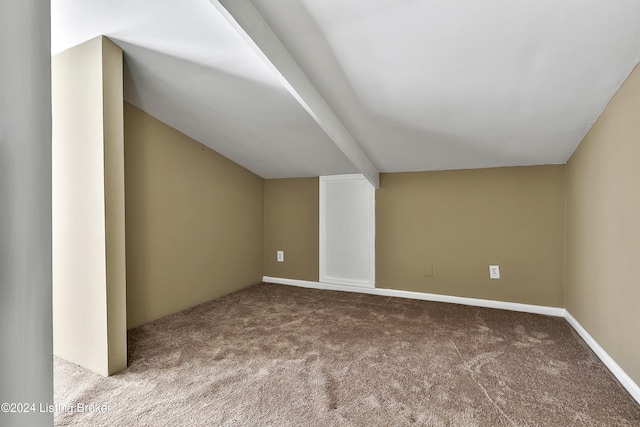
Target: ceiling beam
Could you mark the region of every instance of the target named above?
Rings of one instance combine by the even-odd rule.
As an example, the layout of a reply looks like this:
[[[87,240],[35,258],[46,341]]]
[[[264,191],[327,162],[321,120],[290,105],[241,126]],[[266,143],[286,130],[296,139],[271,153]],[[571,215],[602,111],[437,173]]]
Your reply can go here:
[[[298,102],[310,115],[351,162],[371,183],[375,188],[379,188],[379,172],[335,113],[296,62],[292,56],[249,0],[210,0],[213,4],[222,14],[234,28],[281,80],[285,87]]]

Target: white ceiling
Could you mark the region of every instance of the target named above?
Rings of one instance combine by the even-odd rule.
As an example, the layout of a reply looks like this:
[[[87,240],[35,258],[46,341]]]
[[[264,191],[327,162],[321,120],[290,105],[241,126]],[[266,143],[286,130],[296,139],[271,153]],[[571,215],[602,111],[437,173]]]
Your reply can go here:
[[[375,167],[382,172],[454,169],[565,163],[606,104],[640,59],[640,2],[636,0],[517,0],[278,0],[252,0],[252,4]],[[103,33],[125,50],[125,100],[265,178],[329,175],[359,171],[311,115],[302,107],[279,78],[209,0],[52,0],[52,54],[59,52]]]

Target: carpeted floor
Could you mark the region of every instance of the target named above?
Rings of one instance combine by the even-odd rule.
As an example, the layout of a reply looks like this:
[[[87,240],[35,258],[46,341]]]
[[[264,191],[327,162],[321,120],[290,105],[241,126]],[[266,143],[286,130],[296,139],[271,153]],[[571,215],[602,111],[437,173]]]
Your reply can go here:
[[[267,284],[261,284],[129,331],[129,369],[106,379],[62,360],[55,359],[55,403],[71,410],[56,413],[55,425],[102,426],[539,426],[640,426],[640,406],[631,398],[599,360],[563,319],[506,311],[350,293],[315,290]],[[85,405],[85,412],[75,410],[78,403]]]

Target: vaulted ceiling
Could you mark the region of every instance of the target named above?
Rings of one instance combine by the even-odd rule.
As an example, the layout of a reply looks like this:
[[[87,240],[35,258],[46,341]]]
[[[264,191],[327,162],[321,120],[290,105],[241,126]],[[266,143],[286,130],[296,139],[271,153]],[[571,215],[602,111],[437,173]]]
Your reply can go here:
[[[602,110],[640,59],[640,3],[636,0],[519,0],[277,0],[52,0],[52,51],[53,55],[98,35],[106,35],[125,51],[125,100],[265,178],[296,177],[362,172],[374,180],[377,173],[565,163]]]

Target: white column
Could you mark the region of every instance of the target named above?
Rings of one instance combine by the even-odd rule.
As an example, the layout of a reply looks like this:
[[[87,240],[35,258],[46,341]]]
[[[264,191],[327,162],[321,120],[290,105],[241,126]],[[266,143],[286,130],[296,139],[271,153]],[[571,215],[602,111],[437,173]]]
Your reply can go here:
[[[55,355],[105,376],[127,368],[126,330],[126,297],[124,191],[124,150],[122,68],[122,50],[104,37],[97,37],[54,56],[52,60],[52,87],[53,123],[52,129],[53,229],[53,326]]]

